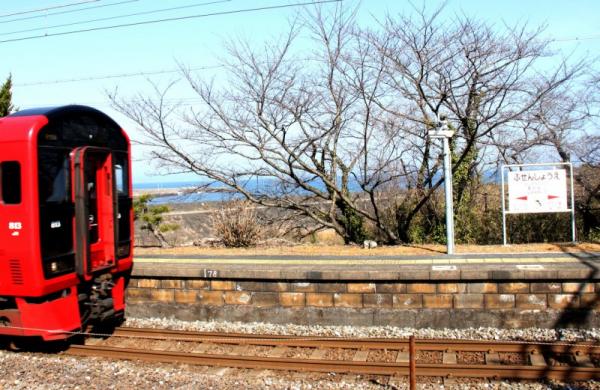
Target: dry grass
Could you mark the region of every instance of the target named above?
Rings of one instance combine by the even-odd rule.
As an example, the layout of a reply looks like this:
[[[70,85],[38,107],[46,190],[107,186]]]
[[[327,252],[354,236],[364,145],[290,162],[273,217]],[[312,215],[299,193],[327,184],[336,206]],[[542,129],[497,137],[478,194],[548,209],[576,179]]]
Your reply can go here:
[[[343,245],[344,241],[342,237],[333,229],[325,229],[316,232],[312,235],[304,238],[303,242],[321,245]]]
[[[244,248],[216,248],[194,247],[182,247],[165,249],[157,248],[135,248],[135,255],[154,254],[203,255],[315,255],[364,256],[423,255],[435,255],[445,253],[446,247],[441,245],[395,246],[384,246],[369,250],[356,246],[332,245],[312,245],[307,244],[296,246],[279,246]],[[547,244],[510,245],[506,247],[499,245],[482,246],[474,245],[456,245],[456,253],[461,254],[488,253],[516,253],[553,252],[560,253],[567,252],[571,253],[584,252],[600,252],[600,244],[594,243],[581,243],[576,245],[568,244]]]
[[[226,247],[252,247],[259,241],[262,231],[261,227],[259,223],[255,207],[248,201],[242,201],[238,202],[234,202],[227,208],[222,207],[210,217],[217,236]]]

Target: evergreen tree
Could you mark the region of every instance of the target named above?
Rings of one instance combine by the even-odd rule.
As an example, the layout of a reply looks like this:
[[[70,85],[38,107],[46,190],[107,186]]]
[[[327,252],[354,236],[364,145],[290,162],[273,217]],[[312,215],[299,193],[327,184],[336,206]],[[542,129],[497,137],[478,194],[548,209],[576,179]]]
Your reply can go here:
[[[4,84],[0,88],[0,118],[8,115],[16,109],[12,104],[12,75],[9,75],[7,79]]]
[[[149,203],[152,199],[151,195],[145,194],[133,200],[134,219],[138,221],[141,229],[150,232],[159,242],[161,247],[169,247],[171,246],[163,234],[169,231],[173,231],[178,229],[180,225],[165,223],[164,220],[163,214],[170,211],[169,206],[163,205],[151,206]]]

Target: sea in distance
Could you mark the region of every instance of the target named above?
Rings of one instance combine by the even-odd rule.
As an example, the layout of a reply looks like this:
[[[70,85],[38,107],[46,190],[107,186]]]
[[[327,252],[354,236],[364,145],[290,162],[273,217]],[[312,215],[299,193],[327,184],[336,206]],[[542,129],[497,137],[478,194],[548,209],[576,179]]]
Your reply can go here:
[[[133,183],[133,187],[134,193],[145,193],[154,194],[150,203],[156,204],[175,203],[190,203],[207,202],[224,201],[232,198],[231,194],[219,192],[208,192],[196,189],[201,188],[202,183],[194,181],[176,181],[172,182],[150,183]]]
[[[175,181],[173,182],[149,183],[133,183],[133,187],[134,193],[144,193],[155,194],[150,203],[155,204],[191,203],[214,202],[226,201],[236,199],[242,199],[244,196],[227,189],[223,184],[215,183],[207,186],[203,183],[198,181]],[[243,186],[252,192],[268,193],[271,195],[277,195],[277,182],[273,179],[264,178],[262,179],[249,179]],[[361,188],[354,180],[350,184],[350,191],[357,191]],[[313,183],[314,186],[320,189],[326,188],[322,183]],[[292,192],[301,195],[304,191],[297,189]]]
[[[133,183],[134,192],[144,192],[157,194],[151,201],[152,204],[218,202],[236,199],[242,199],[243,196],[228,189],[223,185],[218,183],[214,183],[208,186],[204,183],[200,181],[172,181],[174,182],[148,183]],[[254,178],[248,180],[244,183],[244,187],[250,191],[256,193],[256,192],[278,196],[277,192],[280,187],[275,179],[267,178],[258,179]],[[489,183],[500,183],[499,175],[497,171],[489,171],[484,174],[484,182]],[[349,188],[351,192],[357,192],[361,191],[360,185],[354,178],[350,178]],[[322,182],[313,180],[312,185],[324,191],[325,187]],[[291,192],[298,195],[306,194],[304,190],[296,189]],[[404,182],[397,185],[401,188],[406,188]]]

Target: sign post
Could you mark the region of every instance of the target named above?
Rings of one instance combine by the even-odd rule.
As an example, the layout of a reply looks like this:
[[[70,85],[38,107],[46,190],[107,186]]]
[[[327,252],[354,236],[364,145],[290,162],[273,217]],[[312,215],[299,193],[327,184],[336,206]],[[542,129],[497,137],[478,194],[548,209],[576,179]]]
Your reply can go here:
[[[447,255],[454,255],[454,220],[453,203],[452,180],[452,175],[451,154],[449,142],[455,132],[448,127],[447,121],[445,116],[440,116],[435,130],[432,130],[428,133],[431,139],[441,138],[443,143],[444,171],[445,204],[446,206],[446,224],[447,246]]]
[[[572,242],[576,243],[575,213],[573,183],[573,172],[571,163],[545,163],[543,164],[515,164],[502,166],[501,179],[502,212],[503,216],[503,244],[507,246],[506,214],[535,213],[556,213],[571,212]],[[566,170],[557,166],[565,166],[569,168],[570,186],[570,202],[567,195],[567,187]],[[507,170],[508,186],[508,210],[506,209],[505,182],[505,169]],[[552,167],[552,169],[521,170],[525,167]],[[520,168],[512,172],[511,168]]]

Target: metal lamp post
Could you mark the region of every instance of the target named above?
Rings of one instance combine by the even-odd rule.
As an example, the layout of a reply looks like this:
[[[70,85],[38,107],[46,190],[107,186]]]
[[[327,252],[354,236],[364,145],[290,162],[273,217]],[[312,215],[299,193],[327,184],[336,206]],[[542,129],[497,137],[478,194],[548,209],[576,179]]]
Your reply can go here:
[[[445,201],[446,205],[447,254],[451,255],[454,254],[454,223],[452,177],[451,155],[449,141],[456,131],[449,129],[446,118],[445,116],[440,116],[435,130],[429,131],[429,137],[433,139],[441,138],[443,143],[444,165]]]

